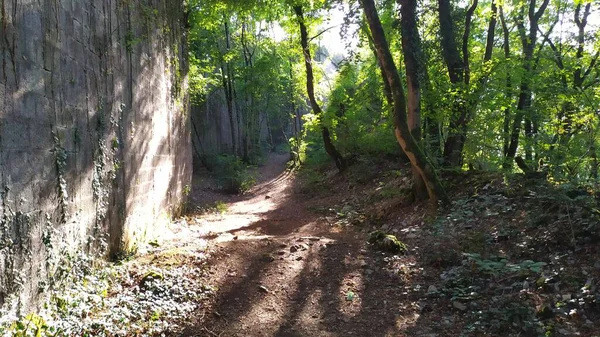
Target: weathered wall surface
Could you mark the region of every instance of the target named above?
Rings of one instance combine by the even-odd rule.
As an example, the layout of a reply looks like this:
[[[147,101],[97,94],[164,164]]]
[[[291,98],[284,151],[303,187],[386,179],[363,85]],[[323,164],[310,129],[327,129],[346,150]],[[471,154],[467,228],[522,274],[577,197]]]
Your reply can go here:
[[[7,313],[24,314],[33,309],[47,290],[57,286],[69,273],[72,266],[85,260],[134,249],[137,243],[157,235],[163,222],[179,211],[191,176],[191,146],[189,117],[185,87],[187,73],[183,5],[181,0],[0,0],[0,189],[0,316]]]

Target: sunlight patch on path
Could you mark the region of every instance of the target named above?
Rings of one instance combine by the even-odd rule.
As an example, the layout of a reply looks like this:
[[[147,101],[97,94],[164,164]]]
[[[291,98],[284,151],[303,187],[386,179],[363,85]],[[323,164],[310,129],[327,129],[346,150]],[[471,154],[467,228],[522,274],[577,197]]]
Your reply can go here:
[[[288,187],[293,175],[290,171],[286,170],[273,179],[264,182],[258,185],[249,192],[253,197],[249,199],[228,204],[228,210],[221,214],[214,214],[196,217],[193,221],[199,224],[199,232],[205,233],[204,237],[215,234],[231,233],[245,228],[264,220],[266,214],[277,209],[279,205],[285,202],[289,197]],[[251,233],[243,233],[246,237],[251,236]],[[225,238],[218,241],[230,241]],[[264,238],[259,235],[254,238]]]

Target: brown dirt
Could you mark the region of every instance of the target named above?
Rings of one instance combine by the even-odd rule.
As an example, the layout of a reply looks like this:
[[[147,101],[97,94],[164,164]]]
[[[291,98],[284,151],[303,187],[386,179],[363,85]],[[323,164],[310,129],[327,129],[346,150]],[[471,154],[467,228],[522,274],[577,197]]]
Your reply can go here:
[[[181,336],[397,336],[402,327],[414,323],[419,317],[416,309],[406,305],[409,295],[398,291],[397,286],[403,280],[372,265],[382,262],[382,255],[365,249],[365,234],[352,230],[342,230],[329,224],[328,220],[309,210],[322,205],[330,205],[333,200],[315,199],[306,200],[294,192],[294,174],[284,170],[288,155],[273,155],[262,169],[260,184],[246,196],[230,198],[229,210],[224,214],[215,214],[203,217],[203,232],[207,234],[213,254],[208,282],[218,287],[217,295],[193,321]],[[201,191],[196,191],[194,197],[195,203],[205,199],[198,195]]]
[[[208,247],[208,270],[204,277],[207,285],[216,287],[217,291],[188,322],[181,336],[404,336],[430,337],[459,336],[597,336],[600,329],[600,264],[596,258],[600,248],[600,240],[593,229],[598,220],[585,202],[561,198],[563,192],[550,184],[514,177],[507,180],[502,175],[467,173],[445,177],[455,201],[452,208],[433,214],[425,204],[410,202],[410,170],[394,162],[358,161],[342,176],[329,171],[302,177],[285,170],[288,155],[273,155],[260,170],[259,184],[244,196],[226,196],[215,191],[207,180],[197,179],[191,200],[199,209],[218,200],[228,202],[228,210],[223,214],[200,212],[187,217],[187,226],[176,226],[175,245],[193,247],[204,241]],[[394,234],[408,246],[406,254],[397,256],[373,250],[366,241],[369,231],[380,230]],[[546,263],[542,271],[500,269],[496,275],[487,271],[461,253],[479,253],[482,261],[503,259],[515,265],[531,260]],[[540,310],[548,305],[549,315],[540,316]]]

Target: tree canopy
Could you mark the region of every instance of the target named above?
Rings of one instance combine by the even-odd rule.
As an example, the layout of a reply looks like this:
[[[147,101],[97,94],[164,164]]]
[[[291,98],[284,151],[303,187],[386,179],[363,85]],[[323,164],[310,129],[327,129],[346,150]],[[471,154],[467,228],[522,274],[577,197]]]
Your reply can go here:
[[[501,170],[543,175],[554,181],[572,181],[594,187],[598,179],[598,111],[600,79],[597,11],[593,2],[556,0],[505,1],[475,0],[468,3],[448,0],[427,1],[397,0],[372,1],[228,0],[195,0],[188,2],[194,102],[200,104],[212,92],[220,91],[228,109],[233,153],[248,161],[268,145],[273,148],[278,141],[289,143],[298,161],[324,161],[327,153],[342,172],[348,158],[384,155],[410,161],[418,172],[432,171],[428,179],[434,182],[437,170]],[[333,13],[344,16],[342,35],[349,47],[344,51],[328,50],[328,42],[321,39],[329,29],[327,19]],[[404,123],[412,133],[400,136]],[[412,153],[423,153],[413,159]]]

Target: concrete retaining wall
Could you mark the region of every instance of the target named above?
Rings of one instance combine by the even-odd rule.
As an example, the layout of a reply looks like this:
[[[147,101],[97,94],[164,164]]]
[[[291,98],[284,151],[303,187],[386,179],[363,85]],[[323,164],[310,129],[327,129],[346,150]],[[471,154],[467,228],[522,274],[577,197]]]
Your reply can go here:
[[[0,314],[13,313],[22,314],[32,310],[46,291],[61,282],[73,264],[134,250],[138,243],[160,234],[161,225],[180,211],[191,177],[191,151],[190,128],[186,90],[187,74],[183,5],[181,0],[0,0],[0,271]]]

